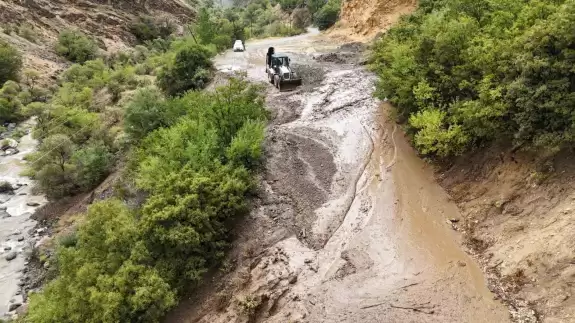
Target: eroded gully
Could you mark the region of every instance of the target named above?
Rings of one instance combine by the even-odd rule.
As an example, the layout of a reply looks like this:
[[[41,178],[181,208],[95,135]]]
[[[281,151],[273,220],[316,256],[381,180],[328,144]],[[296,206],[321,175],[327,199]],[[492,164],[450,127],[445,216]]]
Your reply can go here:
[[[432,170],[416,156],[400,129],[386,120],[389,106],[373,98],[375,77],[362,66],[353,62],[354,46],[339,47],[315,32],[301,36],[249,42],[244,53],[227,52],[217,58],[216,65],[221,72],[245,71],[254,82],[265,82],[264,65],[266,51],[269,46],[288,53],[304,78],[304,86],[297,91],[280,93],[269,84],[267,104],[274,116],[266,136],[266,168],[262,176],[261,199],[256,208],[240,227],[230,259],[233,269],[216,275],[217,284],[208,284],[168,317],[170,322],[328,322],[507,322],[508,313],[489,291],[478,264],[462,250],[457,237],[446,223],[447,219],[458,218],[458,210],[434,180]],[[251,311],[245,311],[245,299],[254,299],[258,305]]]

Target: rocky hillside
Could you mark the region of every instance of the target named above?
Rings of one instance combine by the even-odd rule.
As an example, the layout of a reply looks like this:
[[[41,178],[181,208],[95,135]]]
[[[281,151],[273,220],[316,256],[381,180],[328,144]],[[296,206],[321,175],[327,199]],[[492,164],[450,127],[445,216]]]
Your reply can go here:
[[[340,18],[340,32],[363,37],[370,38],[390,27],[394,23],[403,15],[412,12],[416,7],[418,0],[348,0],[342,3]]]
[[[64,61],[53,53],[54,43],[59,32],[64,29],[74,28],[92,36],[97,40],[101,49],[109,52],[113,52],[135,42],[134,36],[129,32],[130,21],[141,15],[149,15],[157,17],[163,16],[181,25],[194,16],[196,12],[191,4],[185,0],[123,0],[119,1],[103,0],[9,0],[0,2],[0,25],[2,29],[1,38],[16,46],[25,55],[25,66],[42,71],[44,76],[53,76],[65,65]]]

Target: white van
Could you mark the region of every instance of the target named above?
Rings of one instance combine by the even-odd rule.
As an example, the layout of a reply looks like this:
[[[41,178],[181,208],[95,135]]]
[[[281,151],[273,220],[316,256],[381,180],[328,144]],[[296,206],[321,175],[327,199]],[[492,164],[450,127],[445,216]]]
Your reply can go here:
[[[233,46],[233,51],[236,52],[242,52],[246,49],[245,48],[241,40],[236,40]]]

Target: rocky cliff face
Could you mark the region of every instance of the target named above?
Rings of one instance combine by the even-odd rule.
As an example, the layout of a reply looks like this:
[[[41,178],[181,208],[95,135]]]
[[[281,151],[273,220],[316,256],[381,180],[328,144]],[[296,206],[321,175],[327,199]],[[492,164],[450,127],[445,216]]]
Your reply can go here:
[[[9,23],[18,24],[30,24],[49,34],[56,33],[63,28],[78,28],[87,33],[99,37],[114,39],[119,38],[125,41],[130,40],[131,35],[127,34],[128,22],[138,15],[169,16],[175,20],[182,23],[194,16],[194,10],[190,4],[184,0],[121,0],[117,1],[109,0],[13,0],[11,1],[0,1],[0,23],[5,24]]]
[[[148,15],[157,17],[164,16],[181,25],[187,22],[195,16],[195,7],[186,0],[7,0],[0,2],[0,26],[2,30],[0,38],[12,44],[23,53],[25,60],[25,67],[32,68],[39,70],[45,75],[55,75],[67,63],[53,53],[54,45],[59,31],[66,29],[78,29],[96,39],[103,50],[113,52],[126,47],[134,42],[134,37],[129,31],[130,22],[139,15]],[[24,27],[31,31],[35,39],[33,40],[19,32],[9,31],[15,27],[19,28]]]
[[[354,34],[369,37],[386,30],[387,28],[398,20],[400,16],[410,13],[416,8],[417,0],[344,0],[342,5],[340,22],[341,28],[345,29]]]

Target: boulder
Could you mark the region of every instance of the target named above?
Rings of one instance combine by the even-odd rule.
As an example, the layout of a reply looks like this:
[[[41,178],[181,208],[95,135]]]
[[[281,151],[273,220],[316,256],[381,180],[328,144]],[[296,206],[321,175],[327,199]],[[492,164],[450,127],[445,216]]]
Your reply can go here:
[[[5,150],[9,149],[10,148],[15,148],[18,146],[18,142],[16,140],[9,138],[7,138],[0,141],[0,149]]]
[[[14,311],[22,305],[21,303],[12,303],[11,305],[10,303],[9,310],[10,312]]]
[[[20,152],[19,151],[17,148],[7,148],[5,151],[5,156],[14,155]]]
[[[17,253],[15,252],[11,252],[7,254],[6,253],[5,258],[8,261],[14,260],[17,257]]]

